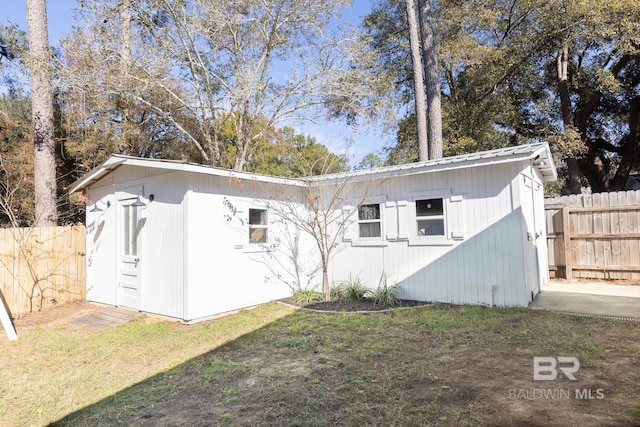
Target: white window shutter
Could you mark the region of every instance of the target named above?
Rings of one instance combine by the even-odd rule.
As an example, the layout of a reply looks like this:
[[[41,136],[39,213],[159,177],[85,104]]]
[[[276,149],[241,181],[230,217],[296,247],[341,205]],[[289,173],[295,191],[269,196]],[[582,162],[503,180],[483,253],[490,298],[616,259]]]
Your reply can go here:
[[[463,195],[453,195],[450,199],[450,207],[449,211],[447,215],[449,223],[449,228],[451,231],[450,235],[452,240],[464,240],[465,236],[464,224],[463,205]]]
[[[396,201],[388,201],[384,203],[384,211],[383,224],[384,222],[386,240],[397,240],[398,236],[398,218],[396,205]]]
[[[409,210],[409,203],[406,201],[396,201],[397,208],[398,228],[397,240],[408,240],[410,235],[410,228],[413,222],[413,220]]]
[[[342,215],[343,213],[343,241],[347,242],[351,242],[356,238],[357,226],[357,210],[354,206],[348,205],[344,205]]]

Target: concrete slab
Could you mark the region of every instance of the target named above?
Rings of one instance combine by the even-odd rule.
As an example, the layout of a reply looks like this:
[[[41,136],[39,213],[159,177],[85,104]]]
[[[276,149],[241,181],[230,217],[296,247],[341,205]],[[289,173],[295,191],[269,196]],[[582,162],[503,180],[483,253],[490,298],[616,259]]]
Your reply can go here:
[[[573,293],[597,295],[616,296],[631,297],[640,298],[640,285],[621,285],[598,282],[584,282],[562,281],[553,281],[546,284],[542,289],[544,292],[558,292]]]
[[[535,309],[600,316],[625,318],[629,319],[640,320],[640,286],[615,285],[600,283],[582,283],[552,282],[545,285],[534,301],[530,304],[530,308]]]

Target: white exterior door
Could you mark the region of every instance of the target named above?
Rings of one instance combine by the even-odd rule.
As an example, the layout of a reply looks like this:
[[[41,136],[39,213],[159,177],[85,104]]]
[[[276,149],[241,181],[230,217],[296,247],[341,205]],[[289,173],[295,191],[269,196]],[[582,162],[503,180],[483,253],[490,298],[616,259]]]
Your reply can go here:
[[[126,199],[119,201],[119,225],[118,229],[119,237],[119,245],[118,300],[118,305],[138,310],[141,308],[141,264],[140,260],[141,238],[141,229],[140,212],[138,207],[132,205],[137,199]]]
[[[548,252],[546,232],[546,216],[544,204],[544,187],[542,182],[534,179],[533,186],[533,202],[535,218],[535,226],[537,238],[536,241],[536,250],[537,260],[536,267],[538,271],[538,277],[537,290],[535,290],[534,295],[538,293],[543,285],[549,280],[548,259]]]
[[[536,220],[535,183],[531,177],[523,175],[524,183],[522,198],[522,205],[523,215],[526,226],[526,238],[524,255],[526,292],[527,299],[530,303],[539,291],[538,251],[538,234]]]
[[[545,219],[543,195],[543,184],[535,179],[525,176],[524,179],[525,184],[522,205],[527,226],[527,240],[525,254],[525,269],[527,276],[526,280],[527,286],[527,296],[530,302],[540,291],[541,287],[546,281],[548,277],[548,271],[546,271],[546,266],[547,250],[546,246]]]

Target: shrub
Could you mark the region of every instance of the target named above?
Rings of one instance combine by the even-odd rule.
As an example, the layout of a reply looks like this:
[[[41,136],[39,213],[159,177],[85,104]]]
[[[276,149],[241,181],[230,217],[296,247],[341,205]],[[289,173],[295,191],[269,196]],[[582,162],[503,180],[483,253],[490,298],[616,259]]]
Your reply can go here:
[[[399,304],[399,299],[400,287],[396,284],[389,286],[388,283],[388,278],[385,272],[383,275],[377,288],[372,293],[372,297],[375,305],[392,306]]]
[[[335,285],[331,287],[330,292],[330,299],[335,300],[343,300],[344,288],[342,285]]]
[[[319,292],[309,289],[303,289],[295,292],[291,297],[299,304],[305,304],[310,303],[315,301],[319,301],[323,298]]]
[[[342,283],[338,286],[332,290],[332,298],[336,297],[335,298],[341,301],[359,301],[365,298],[371,291],[366,287],[358,276],[354,278],[350,275],[348,280]]]

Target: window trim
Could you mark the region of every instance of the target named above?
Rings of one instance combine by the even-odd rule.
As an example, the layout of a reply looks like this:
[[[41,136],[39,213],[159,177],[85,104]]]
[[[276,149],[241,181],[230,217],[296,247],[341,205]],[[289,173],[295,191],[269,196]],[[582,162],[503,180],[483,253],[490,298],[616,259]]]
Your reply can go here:
[[[450,221],[451,197],[451,189],[443,189],[441,190],[433,190],[429,191],[412,193],[409,202],[409,213],[406,218],[409,223],[409,235],[408,244],[411,246],[449,246],[454,244],[454,240],[450,238],[450,230],[451,226]],[[417,201],[424,200],[430,200],[433,199],[442,199],[442,215],[432,216],[417,216]],[[419,235],[417,226],[420,219],[441,219],[443,224],[443,235]]]
[[[346,200],[343,205],[343,211],[345,215],[350,215],[351,219],[345,225],[343,233],[345,236],[344,241],[351,244],[352,247],[375,247],[388,246],[388,242],[385,235],[386,229],[385,204],[387,200],[387,196],[372,196],[361,199],[354,199]],[[380,237],[360,237],[359,226],[361,222],[359,219],[359,207],[365,205],[372,205],[376,204],[379,206],[380,220],[363,220],[363,223],[380,222]]]
[[[251,245],[261,245],[268,244],[269,240],[269,216],[268,209],[264,208],[253,207],[248,209],[248,218],[247,222],[248,226],[248,243]],[[264,212],[265,218],[265,224],[251,224],[251,215],[252,211],[257,211]],[[265,230],[265,241],[252,241],[251,236],[253,230],[257,230],[261,229]]]
[[[358,240],[362,239],[371,240],[371,239],[378,240],[383,240],[382,216],[382,212],[383,208],[381,203],[363,203],[357,206],[357,226]],[[375,224],[379,224],[379,235],[377,236],[364,237],[360,235],[361,230],[359,225],[368,224]],[[378,218],[372,219],[360,219],[360,208],[367,206],[375,206],[378,205]]]
[[[439,197],[433,197],[431,198],[416,198],[414,202],[414,208],[415,220],[412,225],[417,238],[445,238],[446,236],[445,219],[446,215],[445,210],[445,205],[446,199]],[[442,204],[442,214],[434,215],[425,215],[419,216],[417,210],[419,201],[427,201],[429,200],[441,200]],[[429,221],[432,220],[442,220],[442,234],[425,234],[423,235],[416,231],[420,228],[418,228],[418,223],[421,221]]]

